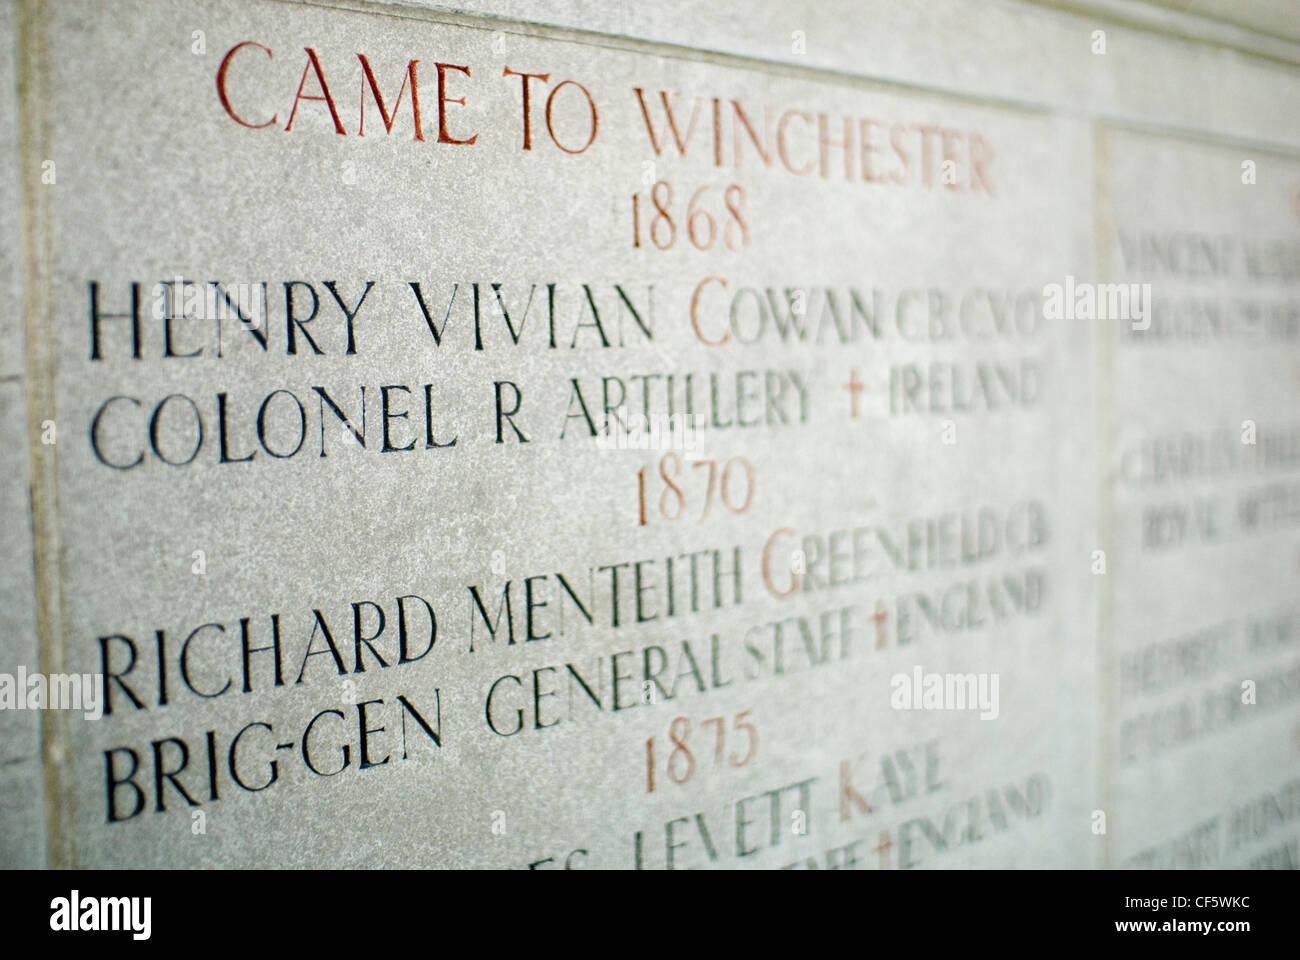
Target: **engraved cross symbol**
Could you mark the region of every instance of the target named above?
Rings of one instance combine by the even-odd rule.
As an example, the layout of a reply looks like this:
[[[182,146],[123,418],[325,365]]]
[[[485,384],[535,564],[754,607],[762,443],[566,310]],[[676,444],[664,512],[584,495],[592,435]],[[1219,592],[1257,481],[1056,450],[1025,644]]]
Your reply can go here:
[[[877,851],[880,857],[879,869],[890,869],[889,856],[889,851],[892,846],[889,836],[888,831],[882,831],[879,836],[879,841],[874,850]]]
[[[876,634],[877,638],[876,647],[878,650],[884,648],[886,641],[886,637],[884,629],[884,623],[887,618],[887,614],[879,600],[876,606],[876,611],[871,618],[876,623]]]
[[[858,379],[858,372],[856,368],[852,368],[849,382],[844,385],[844,389],[850,393],[850,397],[851,419],[858,419],[858,395],[866,388]]]

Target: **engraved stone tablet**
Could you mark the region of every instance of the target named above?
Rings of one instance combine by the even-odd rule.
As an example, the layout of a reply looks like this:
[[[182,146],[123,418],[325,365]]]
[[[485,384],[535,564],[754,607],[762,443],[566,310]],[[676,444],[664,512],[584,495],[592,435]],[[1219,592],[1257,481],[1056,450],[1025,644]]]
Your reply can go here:
[[[1300,655],[1300,172],[1295,45],[1253,20],[1134,9],[1124,16],[1013,2],[976,17],[963,5],[759,5],[720,19],[716,8],[568,4],[524,19],[503,5],[123,1],[0,4],[0,33],[17,56],[0,62],[0,200],[6,213],[0,375],[4,459],[0,748],[0,865],[80,867],[866,868],[1295,866]]]

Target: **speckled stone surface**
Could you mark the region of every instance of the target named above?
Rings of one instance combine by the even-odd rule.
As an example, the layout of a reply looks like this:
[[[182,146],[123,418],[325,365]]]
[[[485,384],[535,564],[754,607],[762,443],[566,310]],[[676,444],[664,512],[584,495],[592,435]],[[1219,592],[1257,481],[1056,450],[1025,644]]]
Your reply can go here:
[[[1296,63],[1242,52],[1242,27],[1218,46],[1188,37],[1196,17],[1159,32],[1038,4],[831,4],[803,13],[773,2],[731,11],[705,4],[435,4],[65,2],[0,5],[0,34],[19,55],[0,64],[6,248],[0,278],[14,305],[3,324],[4,672],[107,673],[108,713],[3,711],[3,865],[241,867],[953,867],[1259,866],[1294,842],[1295,826],[1249,813],[1294,807],[1300,368]],[[1156,332],[1140,335],[1127,319],[1046,316],[1045,287],[1151,282]],[[689,451],[598,442],[608,409],[663,418],[688,411],[704,420]],[[994,679],[992,709],[907,709],[899,698],[917,673]],[[200,294],[216,285],[255,314],[248,324]],[[1187,325],[1220,309],[1255,326]]]

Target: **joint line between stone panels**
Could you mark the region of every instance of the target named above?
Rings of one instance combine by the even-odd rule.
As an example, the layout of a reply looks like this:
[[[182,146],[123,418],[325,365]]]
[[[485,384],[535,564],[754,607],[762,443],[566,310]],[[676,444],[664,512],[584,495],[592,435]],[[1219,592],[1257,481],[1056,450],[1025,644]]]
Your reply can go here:
[[[1125,4],[1121,9],[1111,0],[1020,0],[1036,8],[1096,22],[1100,21],[1160,37],[1171,38],[1237,52],[1293,67],[1300,65],[1300,42],[1288,37],[1182,9],[1153,6],[1145,2],[1139,5]]]
[[[52,240],[49,231],[49,194],[38,176],[49,140],[48,114],[45,101],[45,24],[48,20],[44,0],[22,0],[18,5],[18,99],[22,212],[25,398],[26,402],[36,630],[41,673],[62,673],[66,659],[61,625],[61,562],[59,558],[57,475],[54,447],[36,442],[44,419],[58,420],[54,400],[50,275]],[[60,791],[63,726],[59,711],[41,711],[41,750],[45,817],[46,865],[53,868],[74,866],[71,832],[64,828],[63,816],[73,802]]]
[[[1104,328],[1099,330],[1096,346],[1095,388],[1095,424],[1097,471],[1097,537],[1107,563],[1106,571],[1095,597],[1099,754],[1102,805],[1105,822],[1103,837],[1103,867],[1112,869],[1114,853],[1111,828],[1116,819],[1112,740],[1112,723],[1115,706],[1113,692],[1113,591],[1115,533],[1114,526],[1114,494],[1111,465],[1114,436],[1114,330]],[[1095,269],[1099,282],[1109,282],[1110,264],[1110,239],[1113,222],[1110,187],[1108,130],[1106,124],[1097,119],[1092,126],[1093,237]]]
[[[1198,145],[1247,150],[1269,153],[1286,160],[1300,162],[1300,145],[1290,145],[1274,141],[1268,141],[1170,125],[1144,123],[1112,115],[1098,113],[1086,117],[1114,130],[1147,136],[1188,141]]]

